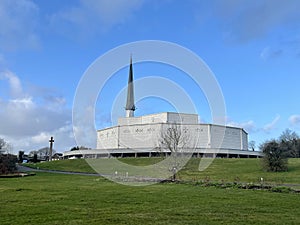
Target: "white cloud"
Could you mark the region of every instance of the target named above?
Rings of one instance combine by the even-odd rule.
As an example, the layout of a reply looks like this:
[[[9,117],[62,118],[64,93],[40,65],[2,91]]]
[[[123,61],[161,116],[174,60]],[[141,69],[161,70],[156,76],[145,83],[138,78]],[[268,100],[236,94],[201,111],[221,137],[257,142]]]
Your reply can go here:
[[[226,1],[219,1],[216,5],[218,14],[221,18],[224,26],[232,39],[244,42],[265,36],[266,35],[279,28],[284,27],[288,24],[290,29],[299,26],[300,19],[300,15],[298,11],[300,4],[299,0],[291,0],[287,1],[277,0],[263,0],[254,2],[246,0],[228,0]]]
[[[8,99],[0,99],[0,137],[4,138],[14,146],[14,150],[17,151],[21,149],[28,151],[42,147],[48,146],[48,140],[52,135],[56,140],[56,149],[60,151],[68,150],[71,147],[75,145],[72,129],[72,125],[71,110],[65,107],[65,99],[60,96],[49,95],[49,93],[45,96],[33,96],[24,92],[21,81],[15,74],[10,71],[6,71],[5,76],[6,77],[10,87],[10,92],[13,93]],[[39,101],[40,97],[46,99],[45,101]]]
[[[32,98],[19,98],[0,102],[0,122],[1,120],[0,134],[22,137],[22,136],[35,135],[41,131],[50,131],[59,127],[65,125],[66,121],[71,121],[70,115],[66,114],[71,112],[69,111],[57,112],[53,110],[48,109],[47,105],[40,105],[34,102]]]
[[[94,148],[96,147],[96,141],[97,135],[95,131],[95,125],[93,124],[88,124],[87,121],[94,121],[94,107],[93,105],[89,106],[90,107],[80,109],[76,108],[73,108],[73,121],[74,133],[76,137],[76,141],[80,146],[84,146]]]
[[[300,125],[300,115],[292,115],[289,117],[289,121],[292,126],[296,126]]]
[[[276,127],[276,126],[280,119],[280,115],[277,115],[273,120],[271,123],[266,124],[263,128],[264,131],[268,133],[269,132],[277,128]]]
[[[41,132],[35,136],[31,137],[31,141],[32,145],[45,147],[48,146],[50,137],[53,136],[54,138],[54,149],[59,152],[62,152],[68,150],[77,145],[75,142],[73,134],[73,128],[71,124],[66,125],[58,128],[50,132]]]
[[[0,3],[0,49],[6,50],[15,50],[19,48],[39,48],[39,40],[37,35],[35,31],[37,26],[37,18],[39,10],[37,5],[30,0],[1,0]]]
[[[74,32],[82,36],[89,36],[94,34],[98,32],[103,32],[111,28],[112,26],[123,23],[129,19],[135,11],[139,9],[144,2],[141,0],[113,0],[115,1],[107,0],[81,0],[78,5],[72,6],[66,10],[53,14],[50,18],[50,23],[58,30],[63,30],[63,33],[65,33],[67,29],[70,33],[74,34]]]
[[[8,79],[10,87],[12,97],[16,98],[21,97],[23,91],[22,90],[21,82],[20,81],[18,77],[10,71],[7,70],[3,72],[0,72],[0,79]]]
[[[245,129],[248,133],[252,133],[256,131],[256,126],[254,122],[255,121],[250,120],[245,122],[240,123],[234,122],[232,121],[227,123],[228,126],[239,127]]]
[[[48,132],[41,131],[41,132],[33,136],[24,136],[20,138],[16,138],[12,136],[5,136],[0,134],[2,138],[3,138],[7,141],[12,144],[15,153],[16,153],[20,150],[25,150],[28,154],[28,152],[33,150],[37,150],[44,147],[48,147],[49,145],[49,140],[52,135],[54,138],[54,149],[58,152],[63,152],[77,145],[75,142],[73,135],[72,124],[67,125],[59,128],[52,131]]]
[[[272,49],[269,47],[265,47],[262,51],[260,55],[260,57],[264,60],[268,60],[268,59],[277,57],[281,55],[282,55],[283,51],[284,50],[278,49]]]

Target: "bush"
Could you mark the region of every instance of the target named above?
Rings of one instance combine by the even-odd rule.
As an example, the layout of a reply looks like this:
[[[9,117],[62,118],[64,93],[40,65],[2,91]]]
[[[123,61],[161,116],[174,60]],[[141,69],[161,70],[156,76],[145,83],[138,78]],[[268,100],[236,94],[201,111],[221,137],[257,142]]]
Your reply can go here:
[[[0,174],[8,174],[13,173],[17,171],[16,165],[17,161],[17,157],[15,155],[7,154],[0,154]]]
[[[288,163],[287,154],[286,148],[274,140],[264,143],[261,147],[261,149],[264,154],[263,161],[263,166],[265,170],[274,172],[287,171],[288,167],[287,168]]]
[[[273,192],[283,193],[287,193],[294,192],[294,190],[290,189],[292,188],[282,186],[278,186],[276,187],[272,187],[271,190]]]

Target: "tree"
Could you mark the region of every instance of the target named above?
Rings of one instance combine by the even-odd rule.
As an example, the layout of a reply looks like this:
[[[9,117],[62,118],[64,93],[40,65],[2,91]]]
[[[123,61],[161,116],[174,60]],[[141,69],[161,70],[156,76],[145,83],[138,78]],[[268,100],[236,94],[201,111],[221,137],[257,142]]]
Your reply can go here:
[[[87,150],[92,149],[84,146],[82,146],[78,147],[80,146],[75,146],[71,148],[70,151],[81,150]]]
[[[287,156],[293,158],[298,158],[300,153],[300,139],[292,139],[294,140],[286,141],[281,141],[280,143],[282,147],[283,147],[286,152]]]
[[[37,155],[36,151],[33,155],[33,163],[39,162],[38,161]]]
[[[283,131],[278,140],[282,147],[287,151],[288,157],[296,158],[300,156],[300,141],[299,136],[296,132],[289,130],[291,129],[285,129],[287,130]]]
[[[9,154],[8,155],[8,150],[11,146],[2,138],[0,138],[0,174],[6,174],[13,173],[17,170],[16,166],[17,158],[15,155]]]
[[[6,145],[7,144],[4,139],[0,138],[0,153],[1,151]]]
[[[33,161],[31,162],[35,163],[40,161],[38,157],[38,152],[35,150],[33,150],[29,152],[28,157],[29,157],[29,161]]]
[[[178,159],[178,154],[181,150],[185,148],[188,142],[189,136],[186,131],[182,131],[182,126],[179,124],[173,124],[170,126],[166,127],[166,129],[162,129],[161,135],[159,139],[160,150],[165,149],[166,149],[170,151],[174,157],[173,158],[174,160],[171,166],[172,176],[172,180],[175,181],[176,179],[176,174],[178,170],[179,164],[177,157]]]
[[[289,129],[285,129],[287,130],[283,131],[279,138],[279,141],[291,141],[295,139],[299,139],[299,137],[297,133]]]
[[[17,170],[16,166],[17,158],[15,155],[7,154],[0,154],[0,174],[8,174],[16,172]]]
[[[21,163],[23,162],[24,151],[19,151],[18,156],[18,162]]]
[[[255,140],[254,142],[253,140],[249,142],[248,145],[249,150],[255,151],[256,145]]]
[[[28,154],[32,157],[33,155],[33,158],[35,153],[37,154],[37,158],[39,158],[41,160],[47,160],[49,157],[50,152],[50,148],[49,147],[46,147],[42,148],[36,151],[32,151]],[[52,153],[53,154],[55,154],[56,151],[53,148]]]
[[[263,161],[263,166],[267,171],[278,172],[283,171],[287,171],[288,167],[287,166],[288,164],[286,146],[280,145],[277,141],[273,140],[272,141],[268,141],[264,143],[260,146],[261,150],[264,154]]]
[[[3,153],[9,153],[12,148],[13,147],[2,138],[0,138],[0,154]]]
[[[2,138],[0,138],[0,154],[2,154],[6,153],[6,154],[10,153],[12,149],[12,145],[11,145]]]
[[[74,151],[79,150],[79,146],[75,146],[71,148],[70,151]]]

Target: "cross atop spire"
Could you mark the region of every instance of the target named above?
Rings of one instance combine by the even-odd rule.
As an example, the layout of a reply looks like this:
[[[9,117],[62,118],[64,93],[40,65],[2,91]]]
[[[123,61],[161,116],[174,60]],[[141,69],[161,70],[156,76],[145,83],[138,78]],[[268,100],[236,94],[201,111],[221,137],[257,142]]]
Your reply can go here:
[[[131,54],[130,61],[129,73],[128,82],[127,93],[126,110],[126,117],[134,117],[135,106],[134,103],[134,94],[133,77],[133,71],[132,60],[132,56]]]

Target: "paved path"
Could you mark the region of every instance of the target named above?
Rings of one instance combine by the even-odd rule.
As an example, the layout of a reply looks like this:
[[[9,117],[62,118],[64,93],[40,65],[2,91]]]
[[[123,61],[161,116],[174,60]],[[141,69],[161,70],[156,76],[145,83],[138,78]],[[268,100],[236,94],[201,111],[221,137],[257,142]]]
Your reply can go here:
[[[76,172],[62,171],[52,170],[36,169],[35,169],[28,167],[20,165],[17,164],[17,167],[19,171],[24,172],[46,172],[50,173],[65,174],[81,175],[90,176],[103,176],[101,175],[96,173],[92,173]]]

